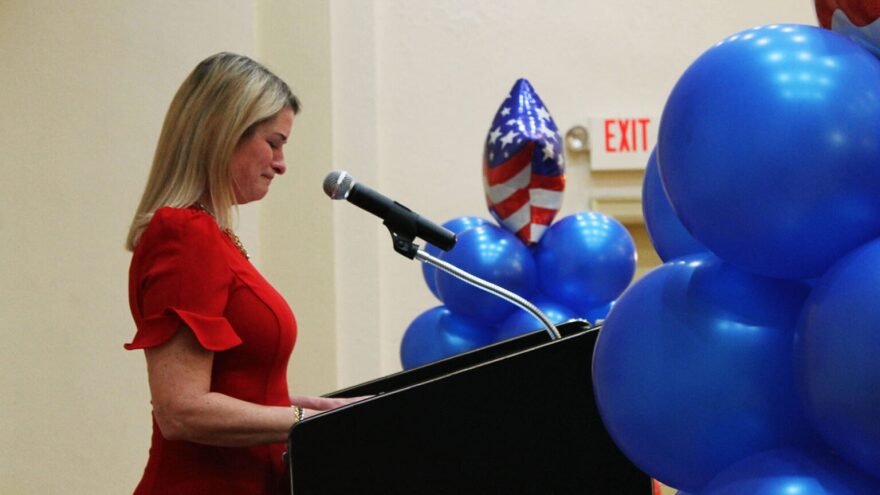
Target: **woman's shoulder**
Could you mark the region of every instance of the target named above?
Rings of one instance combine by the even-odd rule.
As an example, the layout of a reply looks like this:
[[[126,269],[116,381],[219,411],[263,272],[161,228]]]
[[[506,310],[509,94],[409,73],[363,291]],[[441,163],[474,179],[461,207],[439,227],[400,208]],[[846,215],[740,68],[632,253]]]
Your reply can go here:
[[[153,214],[150,224],[157,223],[165,225],[191,224],[200,225],[212,225],[216,227],[216,223],[208,213],[196,208],[182,208],[165,206],[157,209]]]
[[[192,208],[162,207],[155,211],[148,225],[143,234],[141,241],[151,243],[164,240],[200,239],[208,239],[220,237],[222,233],[213,218],[205,212]]]

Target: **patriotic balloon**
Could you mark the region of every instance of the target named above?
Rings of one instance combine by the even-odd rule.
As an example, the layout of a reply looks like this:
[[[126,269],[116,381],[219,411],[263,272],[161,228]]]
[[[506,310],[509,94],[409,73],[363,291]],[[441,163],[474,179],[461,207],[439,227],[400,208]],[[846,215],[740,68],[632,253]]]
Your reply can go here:
[[[457,235],[471,228],[487,224],[491,225],[491,221],[475,216],[461,216],[445,222],[442,226],[451,231]],[[437,288],[435,279],[437,270],[434,266],[427,263],[422,264],[423,277],[429,289],[436,298],[442,300]],[[425,243],[424,250],[433,256],[440,256],[443,251],[439,248],[429,243]]]
[[[609,216],[598,212],[582,212],[565,217],[551,226],[539,245],[533,251],[537,269],[539,289],[542,293],[580,313],[584,310],[606,305],[617,298],[631,282],[636,271],[637,255],[633,238],[621,223]]]
[[[437,306],[422,313],[410,324],[404,334],[400,350],[401,363],[404,369],[411,369],[441,359],[472,350],[491,343],[492,334],[485,331],[483,324],[452,312],[444,306]]]
[[[880,57],[880,25],[877,21],[880,16],[880,0],[815,0],[816,10],[821,26],[847,36],[876,55]]]
[[[645,170],[642,193],[642,205],[645,222],[650,239],[656,252],[664,262],[683,256],[708,251],[708,249],[692,236],[683,225],[671,205],[660,178],[656,148],[651,154]]]
[[[561,140],[555,123],[544,105],[527,80],[519,78],[497,112],[486,140],[483,165],[484,187],[490,212],[500,224],[515,234],[528,245],[536,244],[557,213],[561,205],[564,188],[564,159]]]
[[[880,478],[880,422],[877,415],[880,410],[880,362],[877,358],[880,347],[880,310],[875,301],[880,285],[880,239],[876,239],[843,257],[817,282],[806,302],[796,333],[794,354],[800,374],[800,387],[807,415],[828,444],[843,458]]]
[[[662,114],[657,147],[658,173],[672,208],[691,235],[719,257],[743,269],[771,277],[796,279],[820,277],[839,257],[880,235],[880,98],[880,60],[848,40],[825,29],[796,25],[771,25],[746,30],[726,38],[705,52],[689,67],[673,88]]]
[[[761,451],[814,442],[797,390],[793,354],[795,323],[809,290],[802,284],[749,274],[705,252],[669,261],[634,283],[616,302],[599,334],[592,363],[592,375],[597,405],[606,428],[621,450],[647,474],[677,489],[704,494],[701,488],[729,464]],[[750,495],[764,492],[742,491]]]
[[[814,449],[802,449],[784,448],[764,452],[751,456],[728,467],[699,492],[702,495],[730,495],[751,494],[774,495],[838,495],[842,494],[859,495],[869,495],[878,493],[878,481],[846,464],[832,454]]]

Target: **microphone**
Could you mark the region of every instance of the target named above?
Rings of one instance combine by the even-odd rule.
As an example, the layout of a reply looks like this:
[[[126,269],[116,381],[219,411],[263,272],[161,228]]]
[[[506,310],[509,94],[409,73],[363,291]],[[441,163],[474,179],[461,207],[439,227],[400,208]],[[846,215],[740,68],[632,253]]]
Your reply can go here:
[[[454,247],[456,240],[455,234],[447,229],[421,217],[402,204],[392,200],[362,184],[357,183],[348,172],[336,170],[329,173],[323,183],[323,190],[332,199],[337,200],[344,199],[357,206],[383,219],[386,226],[397,234],[408,234],[422,239],[445,251]],[[410,232],[396,232],[399,227]]]
[[[497,296],[527,311],[543,323],[552,341],[561,338],[558,329],[536,306],[511,291],[475,276],[419,248],[411,242],[414,237],[419,237],[445,251],[454,247],[457,239],[454,233],[423,218],[402,205],[357,182],[346,171],[332,171],[326,177],[323,184],[323,189],[330,198],[335,200],[344,199],[381,218],[392,234],[395,250],[403,255],[429,264],[473,286]]]

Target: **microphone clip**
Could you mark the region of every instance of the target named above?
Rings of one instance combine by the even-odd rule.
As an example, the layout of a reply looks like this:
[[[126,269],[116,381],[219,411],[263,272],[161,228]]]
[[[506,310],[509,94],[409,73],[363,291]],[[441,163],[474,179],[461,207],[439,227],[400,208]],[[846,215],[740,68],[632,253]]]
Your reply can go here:
[[[419,247],[414,241],[418,232],[417,219],[417,215],[403,205],[397,203],[401,208],[393,208],[389,210],[383,223],[388,229],[391,235],[394,250],[400,254],[410,259],[414,259]]]

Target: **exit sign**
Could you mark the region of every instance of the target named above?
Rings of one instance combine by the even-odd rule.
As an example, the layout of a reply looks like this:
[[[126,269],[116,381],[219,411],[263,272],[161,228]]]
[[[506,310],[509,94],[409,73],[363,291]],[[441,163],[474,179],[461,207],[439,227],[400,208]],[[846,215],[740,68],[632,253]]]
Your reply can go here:
[[[659,122],[659,118],[654,116],[630,116],[628,117],[614,117],[592,118],[588,120],[592,169],[597,170],[636,170],[645,168],[651,152],[656,144]]]

